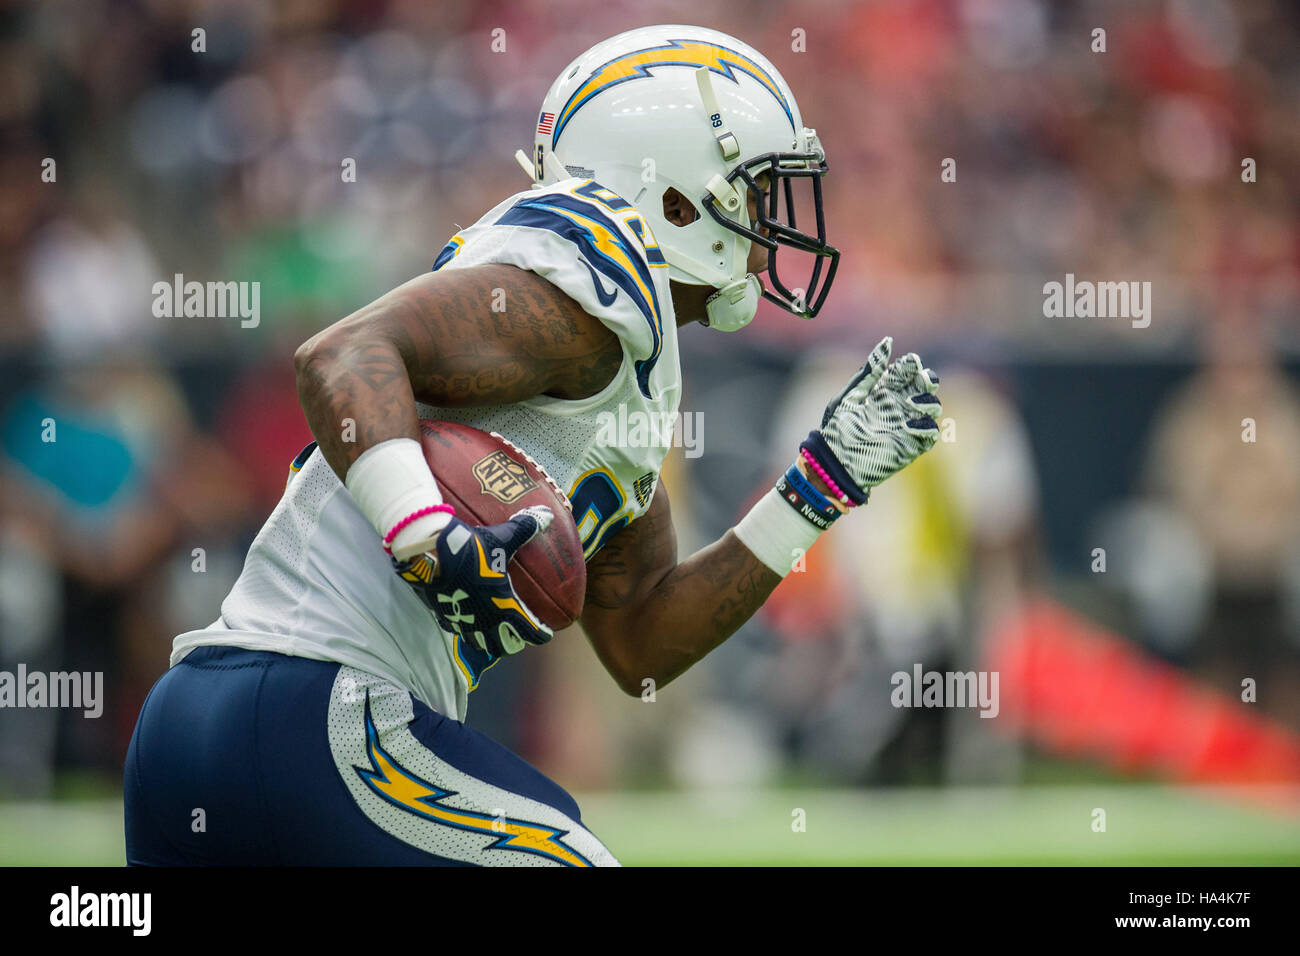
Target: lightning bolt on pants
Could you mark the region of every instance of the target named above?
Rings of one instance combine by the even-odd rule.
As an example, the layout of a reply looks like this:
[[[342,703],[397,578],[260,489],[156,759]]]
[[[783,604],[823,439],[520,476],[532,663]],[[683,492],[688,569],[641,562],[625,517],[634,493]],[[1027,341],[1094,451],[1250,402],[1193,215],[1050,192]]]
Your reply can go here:
[[[578,806],[567,792],[516,755],[470,727],[431,710],[394,682],[344,665],[230,647],[198,647],[162,677],[151,692],[135,728],[124,771],[127,863],[147,865],[486,865],[567,866],[618,865],[614,857],[582,823]]]

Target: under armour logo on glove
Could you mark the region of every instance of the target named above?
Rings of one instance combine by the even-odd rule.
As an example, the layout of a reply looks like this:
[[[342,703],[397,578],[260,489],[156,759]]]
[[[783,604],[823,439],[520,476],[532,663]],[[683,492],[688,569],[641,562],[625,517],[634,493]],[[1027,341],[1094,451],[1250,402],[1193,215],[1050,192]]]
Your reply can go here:
[[[437,598],[440,604],[449,604],[451,608],[442,610],[446,620],[452,623],[474,623],[475,617],[471,614],[462,614],[460,607],[460,601],[469,596],[466,592],[459,589],[450,595],[438,593]]]
[[[871,488],[889,478],[934,445],[939,436],[938,420],[943,410],[937,394],[939,375],[924,367],[917,353],[910,353],[891,365],[892,337],[886,337],[875,347],[869,359],[841,393],[826,406],[821,429],[810,434],[801,447],[807,450],[856,505],[865,502]]]
[[[408,582],[446,631],[454,633],[495,657],[517,653],[528,644],[541,645],[552,639],[553,631],[525,606],[514,589],[506,567],[520,548],[549,525],[554,515],[546,506],[533,506],[515,513],[508,521],[492,526],[471,526],[454,517],[438,536],[432,550],[404,561],[392,560],[397,573]]]

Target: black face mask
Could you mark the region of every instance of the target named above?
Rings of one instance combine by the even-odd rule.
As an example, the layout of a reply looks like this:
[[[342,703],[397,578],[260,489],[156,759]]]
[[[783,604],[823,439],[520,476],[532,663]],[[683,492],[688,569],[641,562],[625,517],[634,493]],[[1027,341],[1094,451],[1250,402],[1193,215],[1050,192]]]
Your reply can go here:
[[[736,179],[743,180],[745,190],[755,198],[757,213],[754,227],[747,228],[723,215],[714,196],[707,193],[702,200],[703,206],[717,223],[768,249],[768,278],[773,289],[764,288],[763,297],[795,315],[811,319],[818,313],[832,284],[841,253],[826,242],[821,186],[821,178],[828,168],[824,160],[811,153],[767,153],[752,158],[738,165],[727,178],[727,182],[739,189]],[[784,247],[811,256],[810,277],[801,294],[798,286],[793,292],[782,280],[778,271],[778,250]],[[811,202],[804,205],[804,220],[816,218],[816,232],[814,236],[798,229],[795,183],[807,180]],[[766,188],[755,178],[765,174],[769,177]],[[822,274],[827,258],[830,264]]]

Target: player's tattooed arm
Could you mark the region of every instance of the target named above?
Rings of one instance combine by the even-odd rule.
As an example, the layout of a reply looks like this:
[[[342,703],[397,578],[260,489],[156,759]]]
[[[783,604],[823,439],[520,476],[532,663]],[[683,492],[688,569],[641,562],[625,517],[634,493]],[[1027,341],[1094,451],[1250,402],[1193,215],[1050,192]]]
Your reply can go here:
[[[554,285],[534,273],[503,264],[432,272],[419,276],[310,338],[294,354],[298,391],[309,425],[328,463],[342,479],[353,462],[369,447],[391,438],[419,438],[416,401],[449,407],[507,404],[542,395],[571,399],[593,396],[613,379],[623,358],[618,337]]]
[[[731,636],[763,604],[782,578],[757,559],[731,531],[679,564],[668,496],[661,481],[647,513],[614,536],[589,562],[586,601],[580,621],[600,661],[626,694],[641,695],[649,678],[657,688],[666,685]]]

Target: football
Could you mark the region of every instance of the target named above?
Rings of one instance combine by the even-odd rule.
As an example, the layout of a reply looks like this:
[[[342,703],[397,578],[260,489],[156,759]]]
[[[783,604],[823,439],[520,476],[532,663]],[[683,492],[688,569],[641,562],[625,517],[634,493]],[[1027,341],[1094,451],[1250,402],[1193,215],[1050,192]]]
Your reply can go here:
[[[471,525],[492,525],[505,521],[523,507],[546,504],[555,515],[549,528],[524,545],[510,562],[508,572],[521,599],[545,624],[558,631],[580,617],[585,597],[586,571],[583,549],[566,495],[544,470],[527,453],[499,435],[456,423],[434,420],[420,420],[422,449],[445,501],[455,508],[456,517]]]

